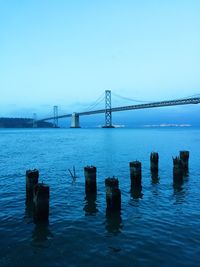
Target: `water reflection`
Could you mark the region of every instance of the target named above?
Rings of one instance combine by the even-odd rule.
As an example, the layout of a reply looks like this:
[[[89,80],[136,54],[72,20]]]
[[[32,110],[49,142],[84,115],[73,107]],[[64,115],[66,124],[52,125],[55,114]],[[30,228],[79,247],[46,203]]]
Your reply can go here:
[[[121,211],[113,211],[106,209],[106,227],[105,227],[108,232],[111,233],[117,234],[121,232],[120,230],[122,229],[122,224]]]
[[[98,211],[96,201],[96,193],[90,194],[92,193],[87,193],[85,199],[85,204],[84,208],[85,214],[86,216],[91,215],[95,215]]]
[[[45,223],[40,223],[36,224],[34,229],[32,233],[32,240],[35,242],[42,242],[48,240],[48,239],[53,237],[53,235],[49,229],[49,223],[47,222]]]
[[[181,204],[185,202],[185,198],[186,192],[184,186],[185,181],[183,180],[174,180],[173,183],[174,194],[175,200],[175,204]]]

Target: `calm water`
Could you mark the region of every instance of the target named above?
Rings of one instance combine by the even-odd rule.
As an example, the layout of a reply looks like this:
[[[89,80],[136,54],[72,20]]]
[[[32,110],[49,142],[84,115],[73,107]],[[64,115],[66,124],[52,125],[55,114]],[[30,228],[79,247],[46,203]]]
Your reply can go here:
[[[199,266],[200,242],[200,130],[196,129],[86,129],[14,130],[0,130],[0,259],[0,266],[22,267],[43,266],[123,266],[177,266]],[[50,184],[50,217],[48,225],[35,225],[32,220],[31,211],[25,205],[25,171],[30,168],[38,168],[40,172],[40,181]],[[121,213],[114,216],[106,215],[104,178],[114,175],[118,177],[122,194],[122,208]],[[174,187],[172,180],[172,156],[176,156],[183,149],[190,150],[190,172],[182,186]],[[96,201],[85,200],[83,166],[92,164],[98,167],[98,192]],[[143,162],[143,182],[142,195],[138,197],[130,193],[129,162],[137,159]],[[160,156],[160,164],[159,181],[152,180],[149,170],[149,155],[151,151],[158,151]],[[72,180],[67,170],[75,165],[78,177],[76,181]]]

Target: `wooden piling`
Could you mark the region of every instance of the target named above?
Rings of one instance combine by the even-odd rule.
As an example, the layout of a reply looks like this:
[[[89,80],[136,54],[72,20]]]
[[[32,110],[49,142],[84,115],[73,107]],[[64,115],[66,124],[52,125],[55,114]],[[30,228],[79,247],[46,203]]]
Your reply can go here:
[[[122,224],[121,211],[119,210],[117,210],[113,212],[112,210],[106,209],[106,227],[105,227],[108,232],[111,233],[115,233],[113,234],[119,233],[121,228],[122,228]]]
[[[179,157],[175,157],[174,159],[173,157],[173,177],[174,181],[178,182],[183,180],[183,171],[182,162],[180,158]]]
[[[84,167],[85,183],[85,190],[86,194],[91,193],[96,193],[97,189],[96,176],[96,167],[92,166],[87,166],[85,167]]]
[[[86,217],[88,215],[93,215],[97,213],[98,211],[96,201],[96,193],[88,193],[90,194],[86,194],[85,200],[85,204],[84,209]]]
[[[34,203],[34,220],[35,222],[39,222],[48,221],[49,213],[49,187],[47,184],[39,183],[34,187],[34,197],[33,201]]]
[[[159,161],[159,154],[156,152],[152,152],[150,155],[150,168],[152,173],[158,173],[158,169],[159,169],[158,165]]]
[[[152,184],[158,184],[160,179],[159,178],[158,172],[151,172],[151,180]]]
[[[186,172],[188,171],[189,167],[188,168],[189,162],[189,151],[180,151],[180,157],[182,165],[183,171]]]
[[[32,202],[33,200],[33,192],[34,188],[38,183],[39,175],[39,171],[36,169],[32,170],[27,170],[26,173],[26,203]]]
[[[105,179],[105,183],[106,189],[112,187],[120,188],[119,187],[119,182],[117,178],[114,177],[110,178],[111,177]]]
[[[131,197],[134,199],[141,199],[143,196],[142,190],[142,186],[140,187],[132,187],[130,191]]]
[[[113,177],[114,178],[107,178],[105,181],[106,190],[106,194],[107,210],[112,211],[116,211],[121,209],[121,192],[119,188],[119,182],[117,178]]]
[[[141,162],[137,161],[134,161],[129,163],[130,169],[131,186],[131,188],[136,188],[141,187],[142,175]]]

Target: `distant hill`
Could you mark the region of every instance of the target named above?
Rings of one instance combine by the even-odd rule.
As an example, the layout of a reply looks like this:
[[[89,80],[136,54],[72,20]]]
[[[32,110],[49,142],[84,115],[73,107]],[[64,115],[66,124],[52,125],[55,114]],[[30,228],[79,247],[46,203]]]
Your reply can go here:
[[[0,128],[32,128],[33,126],[33,120],[29,118],[0,118]],[[53,124],[48,122],[38,122],[37,128],[53,128]]]

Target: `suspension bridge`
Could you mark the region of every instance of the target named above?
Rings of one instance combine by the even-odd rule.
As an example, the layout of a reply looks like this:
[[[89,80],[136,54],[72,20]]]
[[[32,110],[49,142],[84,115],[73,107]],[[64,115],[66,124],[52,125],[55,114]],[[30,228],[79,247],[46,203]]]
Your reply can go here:
[[[80,112],[74,112],[70,114],[66,114],[60,115],[58,113],[58,106],[54,106],[53,109],[53,115],[39,120],[37,120],[36,114],[34,114],[33,119],[33,127],[37,127],[37,123],[39,122],[46,121],[53,121],[53,123],[54,127],[58,127],[58,120],[60,119],[67,118],[71,117],[71,128],[80,128],[80,120],[79,120],[81,116],[85,116],[103,113],[105,114],[105,124],[102,128],[112,128],[114,127],[112,123],[112,113],[115,112],[119,112],[132,110],[143,109],[154,108],[171,106],[184,105],[199,104],[200,102],[200,97],[191,97],[179,99],[155,102],[151,102],[139,104],[130,105],[124,106],[112,107],[111,98],[111,90],[107,90],[106,89],[104,97],[100,100],[102,101],[102,99],[105,101],[105,108]],[[98,103],[98,99],[92,106],[94,108]],[[140,102],[145,102],[143,101],[139,101],[135,100],[135,101]],[[121,98],[127,99],[129,99],[125,97]]]

